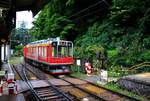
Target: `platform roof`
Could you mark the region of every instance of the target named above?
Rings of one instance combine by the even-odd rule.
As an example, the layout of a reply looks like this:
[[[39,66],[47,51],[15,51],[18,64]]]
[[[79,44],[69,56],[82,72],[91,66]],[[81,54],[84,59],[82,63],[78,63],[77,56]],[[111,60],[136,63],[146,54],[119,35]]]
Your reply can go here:
[[[35,15],[43,8],[45,4],[46,4],[51,0],[16,0],[16,9],[17,11],[30,10],[32,11],[33,15]]]
[[[2,44],[8,41],[9,39],[9,37],[8,37],[10,34],[13,27],[11,27],[15,25],[16,12],[19,11],[31,10],[33,14],[34,17],[50,0],[0,0],[0,44]]]
[[[14,6],[16,11],[19,11],[30,10],[34,13],[32,14],[35,15],[43,8],[45,4],[46,4],[51,0],[0,0],[0,9],[1,7],[7,9],[11,9],[12,6]]]

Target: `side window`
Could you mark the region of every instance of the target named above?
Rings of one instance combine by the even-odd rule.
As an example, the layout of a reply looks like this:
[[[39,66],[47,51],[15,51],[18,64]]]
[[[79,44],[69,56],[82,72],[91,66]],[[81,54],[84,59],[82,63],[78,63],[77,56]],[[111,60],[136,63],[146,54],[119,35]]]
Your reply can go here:
[[[43,58],[43,47],[41,47],[41,55]]]
[[[34,56],[34,46],[32,49],[32,53]]]
[[[41,56],[41,47],[37,47],[39,48],[39,56]]]
[[[41,55],[43,58],[43,47],[41,47]]]
[[[33,47],[31,47],[31,55],[33,55]]]
[[[35,57],[36,50],[35,52],[35,46],[34,48],[34,53],[33,53]]]
[[[46,51],[46,47],[43,47],[43,57],[46,57],[47,52]]]
[[[28,46],[27,53],[28,54],[30,54],[29,48],[30,49]]]
[[[36,55],[38,55],[38,47],[36,47]]]
[[[31,54],[31,47],[29,47],[29,54]]]
[[[45,58],[47,55],[47,47],[45,47]]]

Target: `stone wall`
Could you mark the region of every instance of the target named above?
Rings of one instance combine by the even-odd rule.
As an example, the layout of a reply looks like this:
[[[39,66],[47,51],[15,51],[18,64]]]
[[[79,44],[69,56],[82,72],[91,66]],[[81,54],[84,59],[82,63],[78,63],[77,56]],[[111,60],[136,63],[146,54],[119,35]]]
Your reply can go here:
[[[145,82],[133,79],[125,77],[121,78],[116,82],[119,84],[119,85],[129,90],[130,91],[132,91],[140,95],[142,95],[148,98],[149,100],[150,98],[150,84],[149,84]]]

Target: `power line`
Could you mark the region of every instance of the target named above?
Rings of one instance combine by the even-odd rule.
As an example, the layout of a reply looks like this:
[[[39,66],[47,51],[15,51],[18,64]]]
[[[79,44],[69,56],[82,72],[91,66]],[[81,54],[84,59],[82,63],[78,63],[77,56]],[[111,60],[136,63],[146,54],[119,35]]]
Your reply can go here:
[[[84,9],[80,11],[69,17],[70,18],[74,16],[78,15],[83,12],[84,12],[89,9],[93,7],[98,5],[99,4],[103,2],[107,5],[110,6],[107,1],[103,0],[101,1],[100,1]]]
[[[105,0],[103,0],[106,5],[108,5],[109,8],[110,4]]]
[[[79,14],[89,9],[90,8],[91,8],[103,2],[103,1],[104,0],[100,1],[84,9],[71,16],[68,18],[70,18]]]
[[[73,20],[77,20],[85,17],[93,14],[101,11],[105,9],[105,8],[101,9],[95,11],[82,16],[75,19]]]

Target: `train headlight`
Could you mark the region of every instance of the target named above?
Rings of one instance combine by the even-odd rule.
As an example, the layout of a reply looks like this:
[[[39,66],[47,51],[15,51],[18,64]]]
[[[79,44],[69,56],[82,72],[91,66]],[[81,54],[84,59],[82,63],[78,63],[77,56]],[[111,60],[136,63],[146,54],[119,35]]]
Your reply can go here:
[[[88,98],[83,98],[82,101],[89,101]]]

